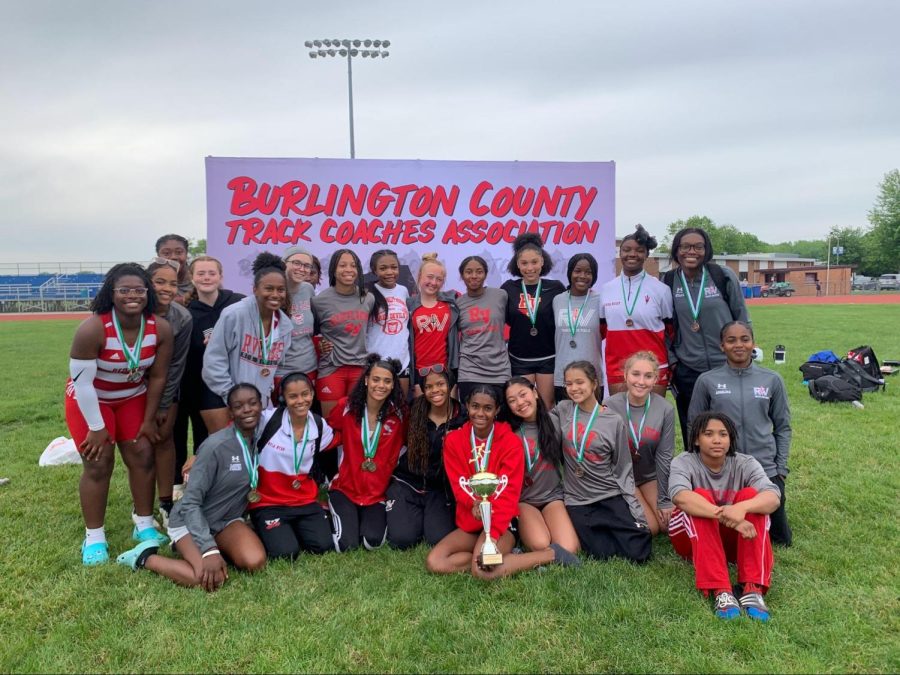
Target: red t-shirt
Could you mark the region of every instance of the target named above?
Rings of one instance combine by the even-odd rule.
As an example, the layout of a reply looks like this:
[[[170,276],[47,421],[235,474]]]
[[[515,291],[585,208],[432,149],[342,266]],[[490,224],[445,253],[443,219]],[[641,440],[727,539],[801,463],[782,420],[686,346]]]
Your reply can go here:
[[[424,368],[439,364],[448,367],[447,340],[450,328],[450,309],[448,303],[439,300],[432,308],[421,306],[413,312],[411,324],[415,354],[415,363],[417,368]]]
[[[499,495],[495,494],[488,500],[492,503],[491,536],[495,540],[508,529],[511,519],[518,515],[518,507],[524,476],[525,462],[520,439],[511,429],[507,423],[495,423],[494,439],[486,471],[508,480],[507,485]],[[476,533],[484,529],[481,521],[471,513],[476,500],[463,489],[459,482],[460,477],[469,478],[475,473],[471,443],[471,423],[467,422],[463,427],[448,434],[445,439],[444,452],[445,469],[456,500],[456,523],[459,528],[470,533]]]
[[[402,418],[394,409],[385,416],[374,460],[376,467],[375,472],[369,472],[362,469],[362,464],[365,459],[361,435],[361,424],[347,409],[347,399],[343,397],[328,415],[327,422],[334,432],[335,439],[331,445],[342,445],[337,475],[331,483],[331,489],[339,490],[356,505],[363,506],[372,505],[385,500],[385,492],[397,463],[400,453],[406,441],[408,418]]]

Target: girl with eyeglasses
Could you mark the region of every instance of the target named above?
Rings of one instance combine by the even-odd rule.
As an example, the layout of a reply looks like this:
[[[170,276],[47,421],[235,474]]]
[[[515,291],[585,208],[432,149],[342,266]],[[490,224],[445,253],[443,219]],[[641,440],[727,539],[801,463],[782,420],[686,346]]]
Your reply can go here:
[[[269,253],[261,253],[255,259],[252,268],[254,274],[253,295],[225,309],[213,332],[204,356],[202,376],[209,388],[221,397],[223,407],[225,394],[238,382],[252,383],[262,393],[263,409],[270,407],[276,370],[290,346],[293,327],[290,317],[286,314],[287,286],[284,262],[279,257]],[[211,433],[218,430],[210,428]]]
[[[387,538],[390,546],[399,549],[409,548],[424,540],[429,546],[433,546],[454,529],[454,501],[444,468],[443,457],[444,441],[446,434],[462,426],[467,418],[465,408],[450,395],[454,385],[452,376],[442,363],[419,369],[418,377],[424,394],[413,401],[410,413],[406,451],[401,454],[387,492]]]
[[[654,392],[664,397],[669,378],[668,357],[665,333],[672,325],[672,294],[667,286],[645,271],[644,266],[649,254],[657,245],[656,239],[638,224],[635,232],[622,238],[619,249],[621,274],[601,287],[601,326],[605,337],[604,356],[605,373],[608,391],[612,394],[626,391],[623,363],[633,354],[640,351],[648,351],[654,354],[660,366],[658,379]]]
[[[299,246],[292,246],[285,251],[283,259],[287,267],[287,285],[289,312],[292,323],[291,343],[276,371],[275,387],[277,389],[283,377],[290,373],[299,372],[305,373],[314,386],[317,378],[317,366],[318,358],[313,340],[314,328],[314,316],[312,311],[311,302],[315,294],[313,285],[308,281],[313,269],[312,257],[309,252]]]
[[[165,386],[156,416],[159,438],[153,445],[160,514],[163,526],[167,525],[173,502],[173,489],[175,477],[175,447],[173,431],[178,413],[180,388],[191,338],[192,320],[191,313],[176,301],[178,294],[178,278],[173,260],[157,259],[147,267],[157,298],[157,315],[168,321],[173,333],[173,347]]]
[[[166,320],[155,316],[158,301],[150,278],[142,267],[134,263],[123,263],[110,269],[91,305],[92,315],[77,328],[70,352],[70,379],[66,385],[65,408],[66,423],[82,458],[83,470],[79,490],[86,532],[81,551],[83,565],[98,565],[110,560],[104,525],[109,485],[115,462],[114,447],[117,443],[128,470],[135,515],[135,525],[132,535],[135,540],[166,542],[166,537],[155,529],[153,522],[154,475],[152,443],[159,440],[156,419],[172,352],[172,330]]]
[[[688,446],[687,429],[688,411],[695,383],[700,374],[725,364],[726,359],[719,346],[720,333],[725,324],[737,320],[749,323],[749,318],[737,276],[729,267],[717,265],[711,261],[714,253],[709,236],[703,229],[690,227],[679,231],[673,238],[671,257],[678,267],[665,273],[663,280],[670,288],[673,296],[674,332],[671,347],[676,362],[673,366],[672,380],[684,446]]]
[[[422,378],[417,371],[438,365],[455,372],[459,359],[459,335],[458,324],[460,315],[455,293],[442,291],[446,276],[446,268],[434,252],[423,255],[417,279],[418,293],[407,300],[409,315],[409,337],[410,375],[416,397],[422,395]]]

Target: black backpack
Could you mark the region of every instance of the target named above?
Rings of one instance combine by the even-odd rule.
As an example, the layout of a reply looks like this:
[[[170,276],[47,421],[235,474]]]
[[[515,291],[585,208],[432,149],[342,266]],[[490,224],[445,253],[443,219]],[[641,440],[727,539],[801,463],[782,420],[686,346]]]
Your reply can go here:
[[[856,385],[864,392],[872,392],[876,391],[880,388],[884,391],[885,383],[881,377],[877,378],[870,375],[864,367],[854,360],[844,359],[838,364],[838,371],[836,375],[847,381]]]
[[[820,402],[845,402],[860,401],[862,397],[862,389],[856,384],[843,379],[835,375],[826,375],[808,382],[809,392],[811,397]]]
[[[799,367],[804,381],[810,382],[826,375],[833,375],[837,374],[839,363],[830,363],[815,361],[807,361]]]
[[[847,358],[860,364],[869,375],[877,379],[881,379],[882,375],[879,362],[872,348],[868,346],[860,346],[848,351]]]
[[[310,411],[309,415],[312,419],[317,431],[317,436],[314,447],[312,468],[309,475],[320,487],[327,483],[327,477],[322,467],[320,454],[323,425],[323,421],[320,416]],[[266,425],[257,443],[257,451],[261,452],[268,442],[281,427],[286,408],[283,406],[279,406]]]

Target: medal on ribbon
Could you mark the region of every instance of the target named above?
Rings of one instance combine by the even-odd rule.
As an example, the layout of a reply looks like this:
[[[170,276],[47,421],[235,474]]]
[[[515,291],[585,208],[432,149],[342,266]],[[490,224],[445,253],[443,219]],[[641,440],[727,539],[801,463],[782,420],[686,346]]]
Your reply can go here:
[[[533,298],[528,294],[524,278],[521,282],[521,287],[526,307],[526,311],[532,326],[530,332],[530,336],[538,336],[538,330],[536,324],[538,307],[542,290],[542,280],[539,279],[536,288],[535,294]]]
[[[577,430],[577,419],[579,410],[579,406],[575,405],[573,413],[572,428],[572,436],[573,444],[576,450],[576,459],[577,465],[575,471],[576,476],[581,477],[585,476],[585,471],[583,467],[584,456],[587,442],[591,427],[599,411],[600,407],[599,403],[595,403],[595,405],[589,419],[584,429],[584,434],[579,438]]]
[[[265,366],[269,365],[269,357],[276,333],[278,312],[273,312],[270,330],[268,336],[265,335],[264,327],[261,315],[258,316],[261,359],[261,364],[264,366],[261,371],[262,377],[268,377],[271,373],[271,369]]]
[[[143,375],[140,371],[140,356],[146,322],[143,313],[140,318],[140,327],[133,348],[129,348],[126,342],[123,331],[119,322],[115,308],[112,313],[113,322],[116,334],[121,346],[129,371],[126,379],[130,383],[136,383],[140,381]]]
[[[702,272],[699,291],[696,304],[691,295],[683,270],[679,270],[680,281],[684,292],[685,298],[689,305],[691,315],[693,320],[690,326],[691,331],[696,332],[700,331],[699,317],[702,303],[704,298],[707,279],[707,273],[705,265]]]
[[[248,445],[242,433],[235,429],[234,433],[241,447],[245,463],[249,477],[250,489],[247,496],[248,502],[252,503],[256,503],[261,500],[261,496],[257,489],[258,479],[259,455],[256,453],[251,453]]]
[[[294,472],[296,477],[292,483],[292,488],[296,490],[301,488],[300,473],[307,445],[309,433],[309,420],[307,416],[307,422],[305,426],[300,453],[298,459],[297,447],[297,443],[294,432],[293,424],[290,425],[293,454]]]
[[[573,319],[571,300],[572,295],[570,290],[567,295],[568,329],[570,333],[571,337],[569,344],[570,348],[574,349],[578,346],[575,338],[578,329],[578,325],[582,317],[585,305],[590,296],[591,292],[590,290],[586,293],[585,298]]]
[[[532,455],[529,448],[528,441],[524,432],[524,429],[520,427],[519,431],[525,455],[526,465],[525,487],[529,487],[533,484],[534,480],[531,475],[534,468],[537,463],[540,456],[540,449],[536,441],[535,445],[534,454]]]
[[[629,278],[629,291],[626,296],[624,280],[626,275],[622,274],[621,278],[621,283],[622,293],[626,315],[625,325],[628,327],[632,327],[636,324],[631,317],[636,305],[644,279],[646,276],[646,272],[642,272],[640,281],[629,308],[629,299],[631,295],[630,291],[631,287],[631,281]]]
[[[375,472],[377,467],[374,459],[377,452],[377,448],[382,430],[382,421],[378,421],[375,428],[374,433],[370,434],[370,429],[368,419],[368,410],[366,406],[362,420],[361,429],[361,439],[365,458],[361,465],[362,470],[369,472]]]
[[[631,408],[631,404],[626,400],[626,407],[627,429],[632,456],[639,457],[639,448],[643,430],[650,407],[651,398],[649,395],[644,405],[644,410],[637,429],[636,430],[632,421]]]

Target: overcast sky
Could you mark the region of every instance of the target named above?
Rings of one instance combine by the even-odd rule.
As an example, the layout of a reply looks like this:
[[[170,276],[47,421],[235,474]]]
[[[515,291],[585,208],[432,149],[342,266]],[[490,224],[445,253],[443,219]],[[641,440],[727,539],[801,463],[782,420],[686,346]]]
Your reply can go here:
[[[388,38],[392,43],[389,59],[354,61],[354,92],[357,156],[364,158],[597,161],[617,162],[617,232],[624,235],[637,221],[658,234],[673,220],[700,213],[773,242],[824,236],[831,226],[865,226],[883,174],[900,165],[900,1],[877,1],[546,1],[364,2],[316,1],[217,2],[3,0],[0,30],[0,230],[0,262],[146,259],[157,235],[172,230],[193,238],[205,236],[204,156],[348,157],[347,72],[341,59],[310,60],[302,41],[315,38]]]

